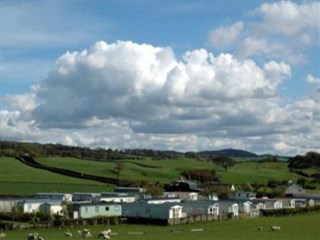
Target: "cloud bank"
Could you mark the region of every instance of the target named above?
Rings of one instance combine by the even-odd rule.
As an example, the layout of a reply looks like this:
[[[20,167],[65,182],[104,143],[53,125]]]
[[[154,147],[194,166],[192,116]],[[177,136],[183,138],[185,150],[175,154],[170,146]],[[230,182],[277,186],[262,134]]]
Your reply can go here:
[[[125,41],[110,43],[99,41],[91,47],[80,52],[67,52],[57,59],[55,66],[45,80],[31,89],[30,93],[6,97],[4,101],[15,111],[1,111],[2,136],[9,139],[27,139],[44,141],[51,139],[68,144],[125,148],[142,147],[183,150],[198,150],[228,147],[244,148],[259,152],[274,151],[281,153],[291,153],[313,147],[319,134],[319,96],[316,94],[307,99],[290,104],[284,105],[278,93],[279,86],[291,77],[291,67],[283,62],[270,61],[260,66],[252,60],[241,60],[230,54],[220,54],[216,56],[204,49],[196,49],[185,53],[178,59],[170,47],[161,47]]]

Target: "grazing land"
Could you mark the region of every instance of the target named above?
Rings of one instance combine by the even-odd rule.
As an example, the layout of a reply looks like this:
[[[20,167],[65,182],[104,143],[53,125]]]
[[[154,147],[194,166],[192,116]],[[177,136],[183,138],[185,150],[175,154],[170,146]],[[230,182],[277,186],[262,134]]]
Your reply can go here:
[[[25,165],[13,158],[5,157],[0,157],[0,194],[21,195],[26,195],[33,194],[39,192],[64,192],[87,191],[105,191],[111,189],[111,186],[106,184],[102,184],[94,181],[78,179],[57,174],[53,173],[43,170],[30,167]]]
[[[302,177],[298,174],[290,172],[286,162],[266,162],[246,161],[238,162],[226,171],[222,167],[207,160],[201,159],[182,158],[161,160],[155,160],[145,157],[144,159],[136,160],[120,160],[124,166],[120,174],[120,179],[125,180],[148,181],[164,183],[168,183],[181,177],[182,172],[195,169],[205,169],[214,170],[222,183],[235,184],[254,183],[261,184],[265,184],[270,180],[278,181],[289,180],[296,180]],[[112,189],[112,185],[104,184],[89,180],[74,178],[27,166],[13,158],[7,157],[0,157],[0,172],[1,176],[0,183],[0,194],[23,195],[33,194],[37,192],[69,192],[82,191],[97,192],[106,191]],[[117,179],[118,175],[116,170],[117,161],[97,161],[81,159],[69,157],[43,157],[36,160],[42,164],[93,175],[113,178]],[[311,173],[320,172],[315,167],[303,170]],[[318,183],[317,188],[320,189]]]
[[[110,228],[114,232],[119,234],[110,238],[112,239],[125,240],[137,239],[152,240],[156,237],[159,240],[165,240],[169,239],[178,240],[193,240],[191,239],[208,240],[214,239],[217,240],[268,240],[314,240],[319,239],[320,229],[319,230],[320,214],[308,214],[289,217],[262,217],[258,218],[227,221],[201,223],[177,226],[170,226],[166,227],[160,226],[127,225],[88,227],[94,235],[93,239],[97,239],[97,233],[102,230]],[[63,230],[53,229],[38,229],[34,230],[25,230],[7,231],[7,240],[25,239],[28,232],[37,232],[47,240],[51,240],[64,239]],[[84,239],[76,234],[80,227],[70,228],[74,235],[73,239]],[[273,225],[277,225],[281,227],[281,231],[273,232],[270,227]],[[263,231],[257,231],[256,227],[263,226]],[[191,229],[202,229],[205,231],[191,231]],[[139,234],[128,234],[129,232],[134,233],[143,233],[143,235]]]
[[[226,173],[223,168],[209,161],[184,158],[163,160],[154,160],[146,158],[142,160],[137,160],[123,161],[124,168],[120,176],[122,179],[147,180],[158,181],[162,183],[167,183],[180,177],[182,172],[185,171],[195,169],[209,169],[216,170],[218,176],[223,183],[237,184],[252,183],[265,184],[269,180],[281,181],[284,180],[297,180],[300,176],[294,173],[289,172],[286,162],[254,162],[252,161],[240,162],[229,168]],[[39,158],[38,161],[43,164],[56,167],[59,167],[100,176],[117,177],[117,173],[115,172],[116,162],[105,162],[85,160],[81,160],[74,158]]]

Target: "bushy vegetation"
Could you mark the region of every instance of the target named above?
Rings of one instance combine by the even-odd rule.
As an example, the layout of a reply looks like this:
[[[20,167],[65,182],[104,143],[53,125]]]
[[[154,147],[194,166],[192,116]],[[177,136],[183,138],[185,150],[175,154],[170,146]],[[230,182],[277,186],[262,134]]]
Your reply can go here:
[[[215,170],[205,169],[193,169],[191,170],[183,171],[181,175],[187,179],[194,180],[202,183],[205,182],[218,182],[219,180],[216,174]]]
[[[126,158],[127,159],[131,157],[122,151],[107,149],[100,148],[94,149],[87,148],[85,147],[69,146],[58,144],[44,144],[34,143],[16,142],[0,141],[0,156],[15,157],[27,154],[33,157],[48,157],[52,156],[59,157],[66,157],[83,158],[97,160],[117,160]]]
[[[300,169],[312,167],[320,167],[320,154],[315,152],[309,152],[305,154],[305,156],[298,155],[289,159],[289,167],[292,168],[300,168]]]
[[[320,206],[318,204],[317,206],[298,208],[284,208],[280,209],[264,210],[265,209],[260,210],[263,216],[269,217],[270,216],[290,216],[299,214],[304,213],[316,212],[320,212]]]

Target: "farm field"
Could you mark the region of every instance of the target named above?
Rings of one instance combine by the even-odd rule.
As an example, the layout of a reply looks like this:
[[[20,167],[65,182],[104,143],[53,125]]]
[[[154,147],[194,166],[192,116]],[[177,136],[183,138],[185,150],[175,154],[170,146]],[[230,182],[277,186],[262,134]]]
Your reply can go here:
[[[284,162],[265,162],[261,163],[253,162],[244,162],[233,165],[235,166],[229,168],[227,172],[219,172],[219,175],[223,183],[233,183],[237,182],[239,184],[248,182],[253,183],[266,184],[270,180],[280,181],[283,180],[295,180],[301,177],[294,173],[290,172],[287,166],[288,164]]]
[[[203,161],[197,161],[192,159],[158,160],[144,159],[146,160],[126,161],[122,160],[124,167],[123,171],[121,173],[120,178],[124,179],[141,180],[150,180],[165,183],[169,182],[180,177],[182,172],[185,170],[195,169],[199,168],[214,169],[215,165],[209,162]],[[85,172],[94,175],[112,177],[116,178],[117,174],[115,170],[116,162],[106,161],[102,162],[98,161],[85,160],[72,158],[40,158],[36,160],[45,165],[64,168],[81,172]]]
[[[273,162],[264,162],[262,163],[249,161],[238,163],[229,168],[227,172],[219,166],[207,161],[202,160],[202,161],[192,159],[182,158],[183,159],[169,160],[153,160],[149,159],[130,161],[123,161],[124,167],[123,171],[121,172],[120,179],[148,180],[157,181],[163,183],[167,183],[180,177],[183,171],[202,168],[216,170],[217,174],[223,183],[231,183],[241,184],[250,182],[251,183],[265,184],[269,180],[274,180],[278,181],[285,180],[295,180],[301,177],[294,173],[288,172],[287,163],[283,162],[271,163]],[[114,170],[117,164],[113,162],[103,162],[77,159],[73,158],[39,158],[38,161],[43,164],[51,166],[64,168],[81,172],[84,172],[98,176],[117,177],[117,174]]]
[[[95,227],[88,227],[94,235],[93,239],[97,239],[97,233],[102,230],[109,228],[114,232],[119,234],[110,238],[112,239],[125,240],[137,239],[152,240],[156,237],[159,240],[188,240],[190,239],[209,240],[213,239],[218,240],[271,240],[315,240],[319,239],[320,230],[318,225],[320,221],[320,214],[315,214],[302,215],[290,217],[263,217],[251,219],[232,220],[217,222],[203,223],[175,226],[154,226],[132,225],[103,226]],[[7,240],[25,239],[28,232],[37,232],[47,240],[64,239],[63,231],[56,229],[49,230],[47,229],[38,229],[36,230],[25,230],[7,231]],[[270,225],[279,225],[282,231],[276,232],[271,232]],[[71,228],[70,230],[74,235],[73,239],[83,239],[76,235],[77,230],[82,228]],[[255,230],[258,226],[262,226],[264,230],[260,232]],[[203,232],[192,232],[191,229],[203,229]],[[137,234],[129,234],[129,232],[139,233],[143,232],[143,235]]]
[[[61,175],[49,172],[44,170],[38,169],[33,168],[25,165],[13,158],[5,157],[0,157],[0,194],[22,195],[25,194],[33,194],[37,192],[64,192],[87,191],[105,191],[111,189],[111,185],[104,184],[93,181],[74,178]]]
[[[238,184],[251,183],[265,184],[269,180],[281,181],[284,180],[295,180],[302,177],[297,174],[289,172],[286,162],[264,162],[262,163],[250,161],[240,162],[229,168],[227,172],[220,166],[204,160],[198,160],[185,158],[165,160],[153,160],[147,158],[143,160],[132,160],[122,161],[124,167],[120,175],[120,179],[139,180],[150,181],[164,183],[168,183],[181,177],[181,172],[194,169],[210,169],[215,170],[222,183]],[[94,181],[78,179],[57,174],[43,170],[33,168],[25,165],[13,158],[5,157],[0,157],[0,194],[10,194],[15,195],[32,194],[36,192],[69,192],[80,191],[99,192],[109,190],[113,188],[111,185],[99,183]],[[116,166],[116,162],[106,161],[96,161],[72,158],[67,158],[58,157],[54,158],[40,158],[36,160],[45,165],[68,169],[83,173],[106,177],[117,178]],[[306,169],[315,173],[318,169]],[[320,189],[318,183],[316,192]]]

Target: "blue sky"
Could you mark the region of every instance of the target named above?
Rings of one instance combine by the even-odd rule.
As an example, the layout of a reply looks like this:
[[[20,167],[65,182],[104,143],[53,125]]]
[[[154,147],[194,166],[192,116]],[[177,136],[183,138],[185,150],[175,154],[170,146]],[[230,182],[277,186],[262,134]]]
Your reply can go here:
[[[320,26],[319,1],[178,1],[133,1],[5,1],[1,3],[1,92],[1,140],[11,140],[53,142],[94,147],[130,148],[138,147],[181,150],[198,150],[228,148],[242,148],[260,153],[268,152],[283,154],[292,154],[318,149],[319,125],[320,46],[319,31]]]

